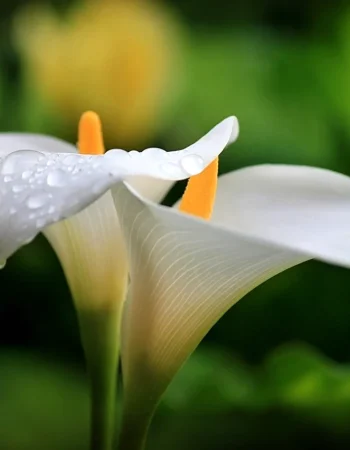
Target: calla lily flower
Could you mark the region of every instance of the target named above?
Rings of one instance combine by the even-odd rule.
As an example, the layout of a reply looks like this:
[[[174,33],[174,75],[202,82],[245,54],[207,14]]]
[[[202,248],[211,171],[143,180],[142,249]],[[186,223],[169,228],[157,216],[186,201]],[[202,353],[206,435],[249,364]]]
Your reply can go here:
[[[211,216],[207,198],[212,199],[213,181],[204,180],[211,166],[201,174],[190,179],[179,210],[155,204],[143,198],[130,186],[121,183],[113,196],[128,247],[131,269],[131,282],[129,298],[123,320],[123,335],[122,362],[124,386],[124,423],[121,435],[121,448],[136,449],[143,448],[146,434],[153,413],[162,395],[177,372],[205,335],[224,313],[246,294],[269,278],[295,265],[313,258],[350,268],[350,178],[327,170],[299,166],[263,165],[239,170],[219,177],[216,201],[210,223],[202,219]]]
[[[160,149],[151,148],[141,152],[126,152],[122,150],[113,150],[103,155],[77,155],[75,147],[57,139],[38,135],[5,133],[0,136],[0,181],[1,193],[0,260],[6,260],[22,244],[32,239],[45,227],[81,210],[99,197],[118,181],[138,176],[159,179],[159,183],[149,188],[150,196],[156,198],[169,181],[183,179],[201,171],[221,152],[230,140],[232,130],[236,122],[233,117],[221,123],[194,145],[182,151],[166,152]],[[85,224],[86,230],[91,224]],[[136,179],[136,185],[141,179]]]
[[[58,255],[70,287],[78,313],[82,340],[92,383],[92,436],[91,449],[110,449],[112,441],[114,393],[119,349],[118,338],[122,309],[126,294],[129,272],[126,248],[113,198],[115,193],[110,188],[122,181],[126,181],[145,196],[154,201],[160,201],[174,181],[198,174],[208,167],[216,167],[217,155],[238,136],[238,123],[235,117],[225,119],[197,142],[183,150],[169,152],[153,147],[140,152],[135,151],[111,150],[104,154],[104,147],[99,117],[91,111],[82,116],[79,127],[78,154],[76,147],[53,138],[26,134],[0,134],[0,148],[8,149],[0,167],[3,199],[1,206],[6,221],[0,227],[0,257],[7,258],[22,244],[42,230]],[[20,148],[29,149],[24,151],[13,151]]]
[[[30,241],[45,227],[79,211],[95,200],[117,182],[127,178],[130,174],[157,175],[169,177],[159,163],[163,158],[163,164],[175,164],[178,169],[176,177],[185,172],[179,164],[182,155],[172,155],[173,162],[159,150],[157,167],[153,163],[153,153],[135,154],[135,160],[129,157],[127,152],[119,150],[112,151],[105,155],[96,155],[92,156],[68,154],[72,150],[65,142],[43,136],[4,134],[0,138],[0,194],[1,198],[0,211],[1,216],[0,233],[0,258],[3,262],[16,251],[18,247]]]
[[[238,134],[237,120],[233,117],[225,120],[197,142],[184,150],[169,152],[156,148],[150,148],[140,152],[134,151],[112,150],[105,154],[101,149],[98,131],[98,118],[92,113],[87,113],[82,120],[84,128],[81,145],[83,149],[78,155],[76,147],[56,138],[40,135],[21,133],[0,133],[0,204],[2,220],[0,226],[0,259],[5,260],[10,256],[22,245],[32,239],[46,227],[76,213],[92,203],[120,180],[127,180],[146,196],[154,201],[161,199],[176,180],[184,179],[203,170]],[[99,211],[95,204],[90,206],[95,210],[79,221],[79,215],[69,220],[83,222],[80,239],[86,240],[90,225],[88,219],[95,220],[99,239],[103,238],[109,226],[106,221],[100,225],[101,216],[95,217],[94,213]],[[48,228],[45,233],[59,246],[64,239],[57,235],[68,225],[68,221],[62,223],[60,229],[56,226],[55,230]],[[110,203],[107,218],[111,224],[114,218],[114,204]],[[114,231],[108,237],[110,246],[115,236]],[[101,204],[106,203],[107,195],[99,200]],[[92,150],[86,155],[87,145]],[[90,252],[89,258],[97,254]]]

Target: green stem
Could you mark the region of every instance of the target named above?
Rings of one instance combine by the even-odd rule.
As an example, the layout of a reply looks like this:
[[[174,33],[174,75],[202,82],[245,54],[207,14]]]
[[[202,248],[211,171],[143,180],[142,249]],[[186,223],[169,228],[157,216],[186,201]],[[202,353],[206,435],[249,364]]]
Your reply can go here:
[[[116,390],[119,350],[119,338],[120,330],[121,310],[118,308],[112,310],[92,311],[79,311],[79,319],[82,342],[85,354],[90,381],[91,407],[91,431],[90,450],[111,450],[113,444],[115,421]]]
[[[128,415],[124,416],[120,435],[119,440],[118,450],[144,450],[145,448],[147,436],[152,417],[152,414],[142,415],[137,414],[132,416]]]

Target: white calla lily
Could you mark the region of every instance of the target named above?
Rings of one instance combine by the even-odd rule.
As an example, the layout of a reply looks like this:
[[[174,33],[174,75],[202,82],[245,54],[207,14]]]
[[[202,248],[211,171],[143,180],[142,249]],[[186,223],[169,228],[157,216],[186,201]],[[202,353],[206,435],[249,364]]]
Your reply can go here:
[[[142,152],[128,152],[121,150],[112,150],[104,155],[66,155],[77,152],[75,147],[59,139],[33,134],[0,133],[0,182],[1,214],[2,220],[0,226],[0,259],[6,259],[22,244],[32,238],[47,225],[58,221],[83,209],[120,180],[132,180],[135,176],[135,186],[142,190],[143,186],[146,194],[152,199],[157,199],[171,186],[171,182],[186,178],[202,171],[225,147],[237,130],[237,120],[229,117],[196,143],[181,151],[168,152],[154,148],[147,149]],[[110,210],[114,210],[111,201]]]
[[[134,189],[121,184],[113,196],[128,246],[131,270],[130,297],[124,317],[122,361],[124,384],[124,424],[121,437],[121,448],[138,449],[143,448],[146,431],[152,415],[163,393],[178,370],[209,330],[226,311],[247,293],[266,280],[286,269],[312,258],[350,267],[350,178],[327,170],[307,167],[268,165],[247,168],[219,177],[217,195],[211,223],[170,208],[157,205],[141,198]],[[205,199],[195,198],[199,203]]]
[[[225,119],[197,142],[183,150],[169,152],[156,148],[150,148],[140,152],[135,151],[111,150],[104,155],[99,120],[95,114],[88,112],[82,118],[78,144],[81,155],[75,147],[51,137],[23,134],[0,134],[0,148],[5,148],[0,170],[0,183],[2,198],[0,209],[3,221],[0,225],[0,257],[7,258],[22,244],[45,228],[44,232],[59,257],[69,284],[78,313],[81,334],[92,384],[92,426],[91,449],[110,449],[113,437],[113,424],[114,395],[119,347],[119,327],[128,279],[128,260],[124,241],[110,188],[122,181],[127,181],[144,196],[154,201],[160,201],[174,181],[200,174],[238,135],[238,123],[235,117]],[[86,153],[99,153],[92,156]],[[21,148],[26,151],[14,151]]]
[[[27,149],[12,152],[3,157],[0,167],[0,214],[2,219],[0,225],[0,257],[3,261],[16,251],[18,247],[31,240],[46,226],[76,213],[94,201],[118,181],[125,179],[133,172],[134,161],[127,161],[127,152],[118,151],[98,156],[74,155],[63,153],[50,153]],[[145,174],[151,162],[145,153],[143,162],[137,158],[135,174]],[[149,172],[155,171],[153,167]],[[30,146],[29,142],[25,148]]]

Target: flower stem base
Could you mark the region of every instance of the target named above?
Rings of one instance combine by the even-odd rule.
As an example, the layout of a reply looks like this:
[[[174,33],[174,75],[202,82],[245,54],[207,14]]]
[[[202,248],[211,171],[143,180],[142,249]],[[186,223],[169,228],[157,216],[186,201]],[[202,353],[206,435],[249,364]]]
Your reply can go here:
[[[113,445],[115,422],[115,415],[116,393],[119,347],[119,340],[121,312],[118,308],[114,309],[93,311],[79,311],[78,315],[82,342],[85,354],[90,381],[91,409],[91,431],[90,450],[111,450]]]

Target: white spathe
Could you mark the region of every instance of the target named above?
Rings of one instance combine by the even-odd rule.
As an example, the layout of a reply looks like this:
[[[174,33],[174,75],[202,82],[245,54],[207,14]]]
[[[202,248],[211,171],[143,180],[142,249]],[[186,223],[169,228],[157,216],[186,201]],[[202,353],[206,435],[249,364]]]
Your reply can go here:
[[[46,228],[45,233],[59,257],[78,306],[83,305],[90,308],[98,308],[107,302],[113,301],[124,290],[127,273],[127,258],[115,208],[109,189],[119,181],[128,180],[147,197],[155,201],[160,200],[175,180],[180,180],[201,172],[238,134],[238,122],[234,116],[224,120],[194,144],[182,150],[169,152],[156,148],[147,149],[142,152],[117,150],[111,150],[104,155],[93,156],[76,154],[76,148],[68,143],[47,136],[6,133],[0,135],[0,201],[0,259],[6,259],[20,246],[34,238],[37,233]],[[26,150],[15,151],[21,148]]]
[[[311,258],[316,258],[350,268],[350,178],[330,171],[308,167],[274,165],[250,167],[220,177],[216,203],[212,222],[208,222],[180,213],[174,209],[157,205],[143,199],[131,188],[121,184],[115,192],[114,199],[128,247],[131,275],[130,293],[123,325],[123,342],[122,361],[125,389],[124,393],[126,424],[131,415],[133,420],[147,421],[174,375],[209,330],[226,311],[246,294],[264,281],[282,271]]]
[[[303,166],[275,165],[261,165],[242,169],[219,177],[217,200],[214,207],[212,221],[233,231],[244,233],[245,236],[257,238],[265,242],[277,244],[287,249],[302,251],[314,258],[350,268],[350,177],[328,170]]]

